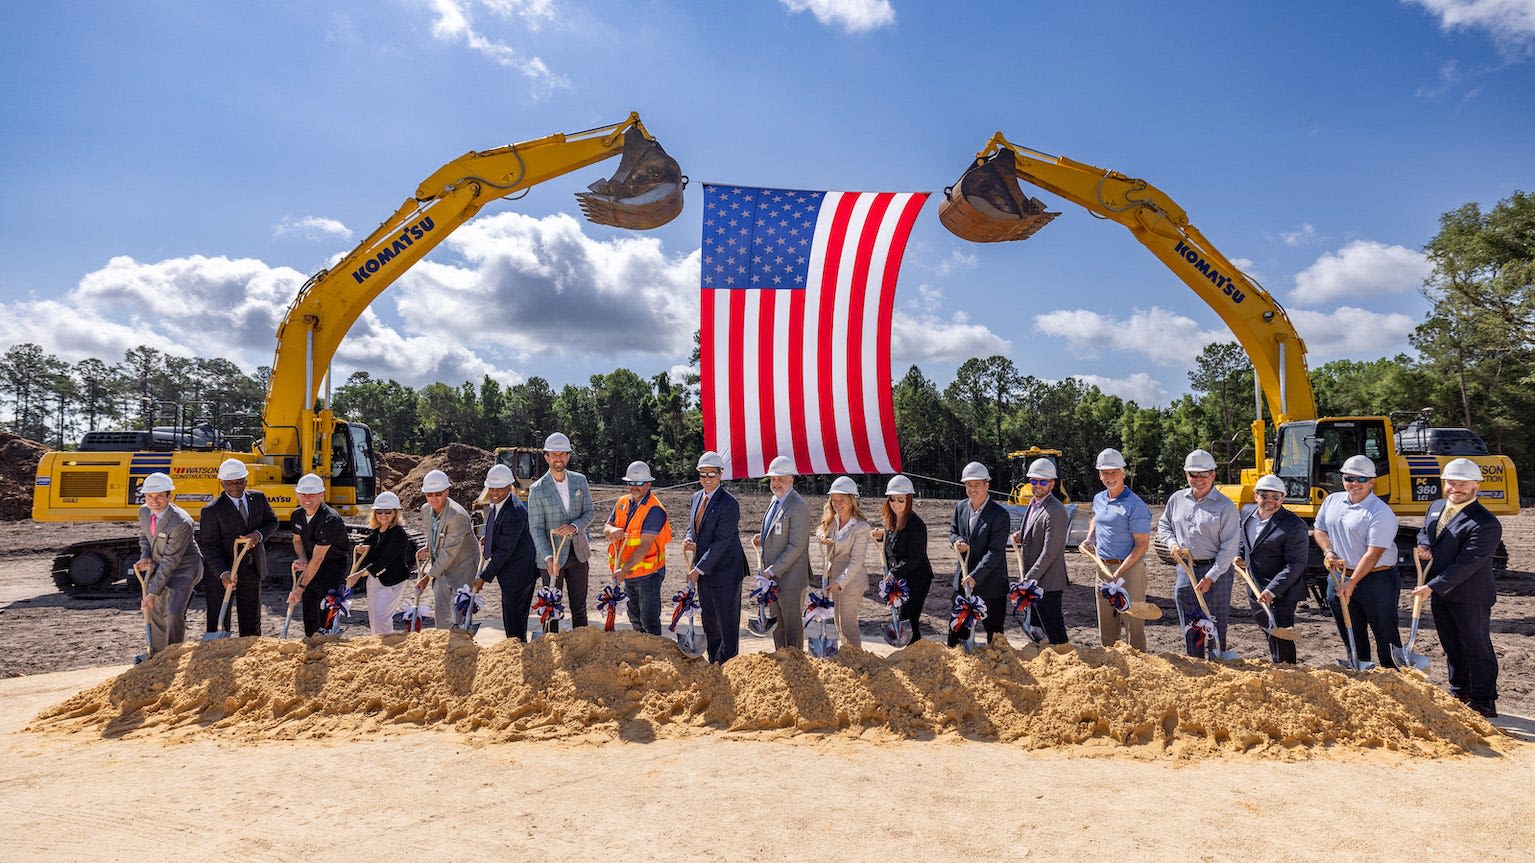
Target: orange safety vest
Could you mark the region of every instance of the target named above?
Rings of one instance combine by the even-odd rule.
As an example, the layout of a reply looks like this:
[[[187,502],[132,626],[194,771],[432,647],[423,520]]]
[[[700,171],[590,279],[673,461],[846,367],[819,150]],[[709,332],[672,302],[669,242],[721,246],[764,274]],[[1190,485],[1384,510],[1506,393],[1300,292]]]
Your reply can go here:
[[[614,524],[626,532],[622,545],[615,543],[609,545],[609,565],[615,569],[643,542],[642,528],[651,508],[660,509],[664,515],[665,511],[653,493],[647,493],[645,501],[636,506],[631,496],[626,494],[620,498],[615,508]],[[632,567],[630,577],[643,577],[658,571],[665,567],[665,548],[672,538],[669,518],[663,521],[663,527],[643,559]]]

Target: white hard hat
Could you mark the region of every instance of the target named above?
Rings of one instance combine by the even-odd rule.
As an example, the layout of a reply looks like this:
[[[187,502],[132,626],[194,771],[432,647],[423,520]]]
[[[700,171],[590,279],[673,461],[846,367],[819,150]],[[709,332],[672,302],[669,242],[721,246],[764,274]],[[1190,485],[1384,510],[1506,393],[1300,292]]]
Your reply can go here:
[[[1456,458],[1447,463],[1442,470],[1441,478],[1445,480],[1459,480],[1476,482],[1480,483],[1483,477],[1479,466],[1471,460],[1466,458]]]
[[[547,436],[542,448],[546,452],[563,452],[567,453],[571,452],[571,446],[570,439],[563,433],[555,432]]]
[[[653,478],[649,466],[643,461],[634,461],[629,465],[624,477],[624,482],[642,482],[644,483],[653,482]]]
[[[1109,448],[1099,452],[1096,460],[1095,468],[1099,470],[1110,469],[1123,469],[1127,466],[1123,456],[1117,449]]]
[[[830,487],[830,493],[850,495],[856,497],[860,494],[857,484],[850,477],[842,476],[834,480]]]
[[[1373,478],[1377,475],[1374,462],[1368,457],[1361,455],[1351,457],[1344,462],[1341,472],[1343,475],[1358,476]]]
[[[326,491],[324,481],[317,475],[312,473],[308,473],[301,477],[295,487],[295,492],[299,494],[322,494]]]
[[[376,496],[373,505],[374,511],[383,510],[396,510],[400,509],[401,503],[399,498],[395,493],[386,491]]]
[[[1267,474],[1260,478],[1255,485],[1255,491],[1271,491],[1284,493],[1286,489],[1284,482],[1278,476],[1271,474]]]
[[[174,484],[169,476],[162,472],[153,472],[146,477],[141,487],[142,493],[157,493],[174,491]]]
[[[232,481],[248,477],[249,472],[244,462],[235,458],[229,458],[220,463],[217,474],[219,481]]]
[[[435,493],[448,491],[451,486],[449,478],[445,472],[435,469],[428,472],[422,480],[422,493]]]
[[[1056,465],[1050,459],[1041,457],[1034,460],[1029,466],[1027,472],[1027,477],[1033,479],[1043,479],[1054,480],[1058,478]]]
[[[515,477],[511,469],[503,464],[498,463],[491,466],[487,472],[484,484],[486,488],[499,489],[507,487],[515,482]]]
[[[913,484],[909,478],[903,475],[896,475],[889,480],[885,493],[886,496],[895,495],[913,495],[915,492]]]
[[[961,477],[962,481],[980,480],[989,481],[991,478],[989,471],[986,466],[978,462],[972,461],[964,466]]]
[[[1184,462],[1184,471],[1213,471],[1217,469],[1217,464],[1212,454],[1202,449],[1196,449],[1187,455]]]
[[[793,461],[789,457],[780,455],[772,460],[768,468],[766,476],[775,477],[796,476],[796,471]]]
[[[711,450],[703,453],[698,460],[697,465],[697,469],[701,470],[707,468],[722,470],[725,468],[723,457],[717,452]]]

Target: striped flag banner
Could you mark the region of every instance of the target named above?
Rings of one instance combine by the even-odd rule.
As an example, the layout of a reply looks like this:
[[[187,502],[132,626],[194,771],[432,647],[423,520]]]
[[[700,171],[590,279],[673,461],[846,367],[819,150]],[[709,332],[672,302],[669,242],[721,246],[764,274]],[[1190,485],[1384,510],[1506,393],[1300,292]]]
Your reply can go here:
[[[799,473],[894,473],[902,470],[892,402],[890,331],[895,289],[904,246],[928,193],[863,193],[784,190],[705,184],[701,278],[701,393],[705,446],[723,455],[727,478],[762,477],[774,456],[791,456]]]

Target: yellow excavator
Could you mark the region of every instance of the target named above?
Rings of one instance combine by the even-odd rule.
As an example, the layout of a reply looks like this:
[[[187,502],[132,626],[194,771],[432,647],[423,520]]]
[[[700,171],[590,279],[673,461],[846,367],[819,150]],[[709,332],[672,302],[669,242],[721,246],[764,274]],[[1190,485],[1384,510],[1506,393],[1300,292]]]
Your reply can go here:
[[[432,173],[394,213],[334,266],[315,273],[299,290],[277,330],[277,345],[259,428],[248,435],[249,449],[234,447],[239,438],[220,431],[215,413],[182,405],[169,406],[172,425],[148,430],[92,432],[83,437],[79,451],[46,453],[37,467],[32,516],[37,521],[134,521],[142,500],[140,484],[151,472],[167,472],[176,483],[176,502],[195,516],[222,491],[216,476],[219,462],[232,456],[248,463],[250,487],[263,491],[280,514],[297,504],[293,487],[302,474],[314,472],[327,481],[326,501],[345,515],[356,515],[376,494],[372,432],[363,424],[337,419],[319,392],[334,354],[353,323],[380,293],[488,203],[618,155],[617,173],[576,196],[589,221],[622,228],[649,229],[668,223],[681,211],[686,177],[633,112],[623,122],[570,134],[562,133],[458,157]],[[76,594],[108,590],[126,576],[138,553],[136,538],[75,543],[56,557],[52,574],[60,589]],[[289,541],[279,537],[271,547],[280,554]]]
[[[1479,498],[1494,514],[1511,515],[1519,511],[1518,482],[1511,459],[1489,453],[1481,438],[1468,429],[1428,429],[1426,414],[1399,433],[1388,416],[1318,417],[1305,358],[1306,348],[1280,303],[1210,243],[1172,199],[1145,180],[1012,144],[999,131],[990,139],[955,185],[947,188],[939,209],[939,220],[956,236],[979,243],[1027,239],[1059,215],[1022,191],[1020,180],[1059,196],[1125,228],[1220,316],[1251,359],[1256,377],[1255,407],[1265,402],[1274,424],[1274,446],[1267,447],[1261,406],[1252,424],[1255,463],[1241,471],[1239,484],[1220,487],[1238,505],[1254,501],[1253,486],[1262,474],[1275,473],[1286,485],[1286,507],[1311,522],[1326,495],[1342,489],[1340,467],[1349,456],[1366,455],[1377,465],[1376,493],[1399,515],[1421,516],[1440,494],[1440,467],[1450,459],[1464,456],[1478,463],[1484,477]],[[1415,539],[1406,536],[1397,543],[1404,556],[1411,552]],[[1313,568],[1320,573],[1320,552],[1313,547]],[[1500,568],[1507,555],[1500,550]]]

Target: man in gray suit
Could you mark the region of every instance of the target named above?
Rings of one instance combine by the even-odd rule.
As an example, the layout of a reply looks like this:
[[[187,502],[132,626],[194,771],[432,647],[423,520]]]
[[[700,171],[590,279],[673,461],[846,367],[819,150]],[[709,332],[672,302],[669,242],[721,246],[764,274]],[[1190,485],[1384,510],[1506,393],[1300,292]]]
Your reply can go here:
[[[1047,458],[1039,458],[1030,464],[1027,471],[1032,497],[1019,532],[1012,536],[1020,551],[1025,570],[1019,581],[1035,580],[1044,593],[1035,610],[1035,616],[1052,646],[1065,644],[1069,641],[1062,609],[1063,593],[1069,583],[1065,557],[1065,549],[1071,516],[1054,493],[1057,481],[1057,466]]]
[[[594,506],[587,480],[582,473],[566,470],[571,454],[570,439],[565,435],[557,432],[549,435],[544,443],[544,458],[550,469],[531,485],[527,502],[532,538],[542,568],[564,594],[565,606],[570,614],[572,627],[586,627],[590,547],[586,529],[594,516]],[[557,561],[555,558],[551,532],[564,543]]]
[[[753,545],[761,548],[763,561],[762,575],[778,582],[778,607],[773,611],[779,622],[772,632],[775,648],[789,646],[804,649],[803,617],[811,570],[808,552],[812,517],[808,504],[793,488],[796,467],[787,456],[779,456],[771,461],[767,474],[774,499],[770,505],[762,526],[762,532],[753,537]]]
[[[428,579],[432,580],[435,626],[442,630],[464,622],[453,606],[454,596],[460,587],[469,584],[479,569],[480,555],[469,514],[463,506],[449,497],[451,484],[447,475],[439,470],[431,470],[423,478],[422,489],[427,501],[421,508],[426,546],[417,553],[417,560],[430,562],[430,573],[418,583],[418,589],[424,588]]]
[[[174,486],[168,474],[157,472],[146,477],[141,488],[145,502],[139,512],[139,534],[140,557],[133,567],[147,581],[140,607],[147,613],[150,630],[150,655],[158,654],[170,644],[183,642],[185,633],[185,614],[195,584],[202,577],[202,557],[196,542],[194,522],[184,509],[170,503]]]

